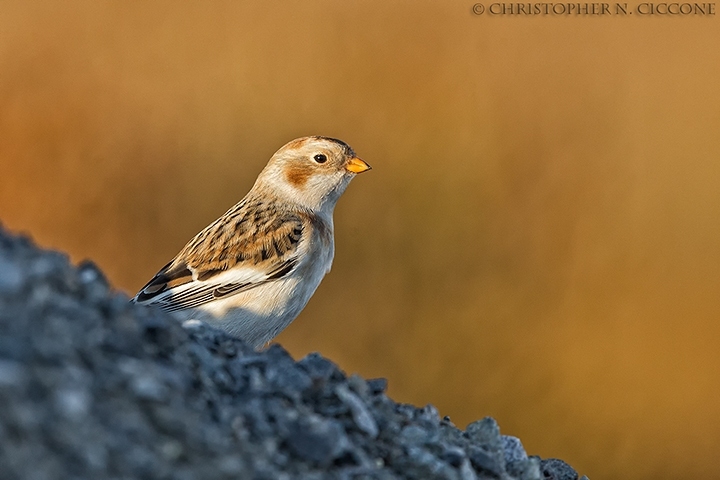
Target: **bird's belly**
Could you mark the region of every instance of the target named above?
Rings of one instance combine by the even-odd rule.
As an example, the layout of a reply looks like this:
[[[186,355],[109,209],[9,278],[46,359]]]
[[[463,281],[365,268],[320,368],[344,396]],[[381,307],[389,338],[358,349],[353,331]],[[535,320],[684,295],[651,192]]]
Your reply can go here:
[[[322,278],[301,278],[298,274],[291,277],[268,283],[230,297],[205,304],[188,313],[185,317],[204,321],[226,331],[230,334],[242,339],[255,348],[259,348],[271,340],[292,322],[300,313],[318,286]]]

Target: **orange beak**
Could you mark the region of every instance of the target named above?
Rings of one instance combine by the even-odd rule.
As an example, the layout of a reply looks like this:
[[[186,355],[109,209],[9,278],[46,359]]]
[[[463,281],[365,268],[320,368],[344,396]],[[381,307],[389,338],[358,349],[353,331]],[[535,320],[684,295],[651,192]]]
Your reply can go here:
[[[370,165],[369,165],[364,161],[357,157],[353,157],[346,166],[346,170],[350,172],[356,173],[361,173],[371,169]]]

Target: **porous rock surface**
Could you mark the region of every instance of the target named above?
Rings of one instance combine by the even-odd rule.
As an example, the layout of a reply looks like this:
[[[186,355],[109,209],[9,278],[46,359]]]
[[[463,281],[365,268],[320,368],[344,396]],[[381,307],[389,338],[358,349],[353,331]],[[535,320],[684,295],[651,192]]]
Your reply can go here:
[[[192,322],[184,327],[159,310],[130,304],[127,297],[110,289],[102,273],[88,261],[74,268],[63,254],[38,249],[27,238],[9,235],[0,228],[0,478],[41,480],[68,479],[430,479],[577,480],[577,473],[563,461],[527,456],[518,438],[501,435],[494,419],[486,418],[471,424],[462,432],[430,406],[420,408],[395,402],[385,395],[386,383],[383,379],[365,380],[356,375],[346,376],[333,362],[314,353],[296,362],[278,344],[258,353],[220,331]]]

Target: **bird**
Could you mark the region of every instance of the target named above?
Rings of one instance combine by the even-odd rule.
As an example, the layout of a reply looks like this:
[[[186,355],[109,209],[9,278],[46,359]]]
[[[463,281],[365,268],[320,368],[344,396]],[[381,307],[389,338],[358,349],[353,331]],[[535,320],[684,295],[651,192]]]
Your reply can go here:
[[[336,203],[356,175],[372,168],[358,157],[349,145],[338,139],[322,136],[309,136],[293,140],[281,147],[270,159],[245,197],[199,233],[132,298],[132,302],[143,305],[156,305],[184,322],[204,322],[244,341],[256,350],[265,346],[292,322],[303,309],[331,267],[334,255],[334,234],[333,213]]]

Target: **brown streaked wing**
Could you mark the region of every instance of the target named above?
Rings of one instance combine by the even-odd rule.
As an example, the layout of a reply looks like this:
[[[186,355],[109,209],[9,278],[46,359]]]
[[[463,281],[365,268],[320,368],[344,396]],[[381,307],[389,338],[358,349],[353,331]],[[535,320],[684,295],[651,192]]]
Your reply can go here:
[[[172,262],[167,265],[140,291],[135,300],[139,302],[155,302],[165,310],[174,311],[195,307],[213,300],[233,295],[284,277],[290,273],[300,261],[296,256],[305,228],[320,229],[321,236],[327,228],[319,218],[307,212],[279,212],[278,205],[257,199],[246,198],[223,217],[206,228],[188,243]],[[267,273],[265,279],[252,281],[238,281],[230,283],[212,283],[215,277],[241,264]],[[193,280],[191,269],[195,271],[198,285],[191,285],[179,292],[167,292],[174,287],[185,285]]]
[[[246,207],[234,215],[226,217],[226,221],[214,223],[203,231],[185,247],[177,257],[185,259],[189,267],[196,271],[198,280],[207,281],[239,264],[244,263],[270,272],[296,253],[305,226],[302,218],[297,214],[290,211],[281,216],[276,205],[259,202],[246,202]]]

